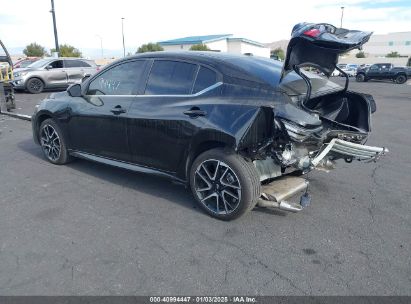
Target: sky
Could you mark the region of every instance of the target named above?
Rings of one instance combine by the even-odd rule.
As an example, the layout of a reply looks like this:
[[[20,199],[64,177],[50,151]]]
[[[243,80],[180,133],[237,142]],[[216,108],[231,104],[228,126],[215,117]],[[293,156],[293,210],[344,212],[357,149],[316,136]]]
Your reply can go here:
[[[105,56],[122,55],[122,31],[121,18],[124,18],[124,31],[126,51],[134,53],[140,44],[190,36],[220,34],[232,34],[236,37],[242,37],[265,43],[289,38],[292,27],[299,22],[325,22],[340,26],[341,6],[344,6],[343,28],[372,31],[376,34],[395,32],[411,31],[411,0],[347,0],[343,1],[323,0],[287,1],[263,0],[118,0],[113,1],[83,0],[54,0],[56,13],[59,43],[67,43],[79,48],[85,56],[96,57],[100,56],[100,43],[102,42]],[[0,0],[0,38],[12,52],[34,41],[49,49],[54,47],[54,36],[53,32],[50,0]]]

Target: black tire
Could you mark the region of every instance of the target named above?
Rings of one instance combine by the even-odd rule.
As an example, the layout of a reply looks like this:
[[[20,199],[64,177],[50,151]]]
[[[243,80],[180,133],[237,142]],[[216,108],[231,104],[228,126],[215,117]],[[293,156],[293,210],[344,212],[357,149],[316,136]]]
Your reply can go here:
[[[401,84],[402,84],[406,82],[407,80],[407,79],[406,75],[402,74],[396,76],[394,81],[396,82],[394,83]]]
[[[259,176],[252,162],[246,160],[236,153],[227,151],[221,148],[216,148],[205,152],[199,155],[192,164],[190,172],[190,184],[192,192],[200,207],[207,213],[215,218],[223,220],[233,220],[243,215],[254,208],[260,196],[260,183]],[[213,172],[213,165],[215,170]]]
[[[58,165],[62,165],[67,163],[72,160],[68,152],[66,142],[63,133],[57,123],[52,119],[45,119],[41,124],[39,130],[39,140],[44,154],[48,161],[54,164]]]
[[[364,82],[366,81],[365,76],[364,74],[360,73],[361,74],[357,74],[356,77],[356,81],[359,82]]]
[[[44,88],[44,83],[41,79],[37,78],[31,78],[27,81],[26,86],[26,88],[28,92],[33,94],[37,94],[42,92]]]

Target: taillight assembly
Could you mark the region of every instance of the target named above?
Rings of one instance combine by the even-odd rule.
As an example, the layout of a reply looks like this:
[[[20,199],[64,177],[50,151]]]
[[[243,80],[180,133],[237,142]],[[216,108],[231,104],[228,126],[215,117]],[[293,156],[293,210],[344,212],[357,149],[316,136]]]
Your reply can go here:
[[[316,28],[313,28],[304,32],[304,35],[314,38],[318,37],[321,33],[321,31],[320,30]]]

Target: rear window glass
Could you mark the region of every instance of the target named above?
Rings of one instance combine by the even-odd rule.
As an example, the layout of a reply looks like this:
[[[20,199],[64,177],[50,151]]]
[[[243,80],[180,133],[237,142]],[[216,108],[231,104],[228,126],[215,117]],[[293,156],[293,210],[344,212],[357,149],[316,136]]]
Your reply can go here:
[[[74,67],[89,67],[91,66],[87,63],[83,61],[79,60],[66,60],[65,63],[65,67],[69,68]]]
[[[197,76],[196,81],[194,88],[193,93],[197,93],[207,88],[216,83],[217,76],[215,71],[205,67],[201,67]]]
[[[159,60],[154,62],[147,85],[145,92],[146,95],[163,95],[190,94],[192,87],[195,75],[197,69],[197,65],[183,62]]]

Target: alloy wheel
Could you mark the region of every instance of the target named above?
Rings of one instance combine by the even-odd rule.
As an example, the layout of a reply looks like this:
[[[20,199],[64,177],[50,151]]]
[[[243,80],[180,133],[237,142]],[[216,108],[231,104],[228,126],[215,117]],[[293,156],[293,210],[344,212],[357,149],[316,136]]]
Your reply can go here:
[[[209,159],[202,162],[196,169],[194,179],[194,187],[196,194],[203,205],[212,212],[216,214],[222,214],[227,215],[235,211],[239,205],[241,200],[241,185],[239,179],[233,170],[225,163],[221,161],[213,159]]]
[[[43,83],[38,79],[33,79],[28,83],[28,87],[29,91],[34,92],[39,92],[41,91],[43,87]]]
[[[52,161],[56,161],[59,159],[61,152],[61,142],[59,137],[55,129],[51,125],[47,124],[46,123],[41,130],[40,135],[40,142],[43,150],[46,156]]]

